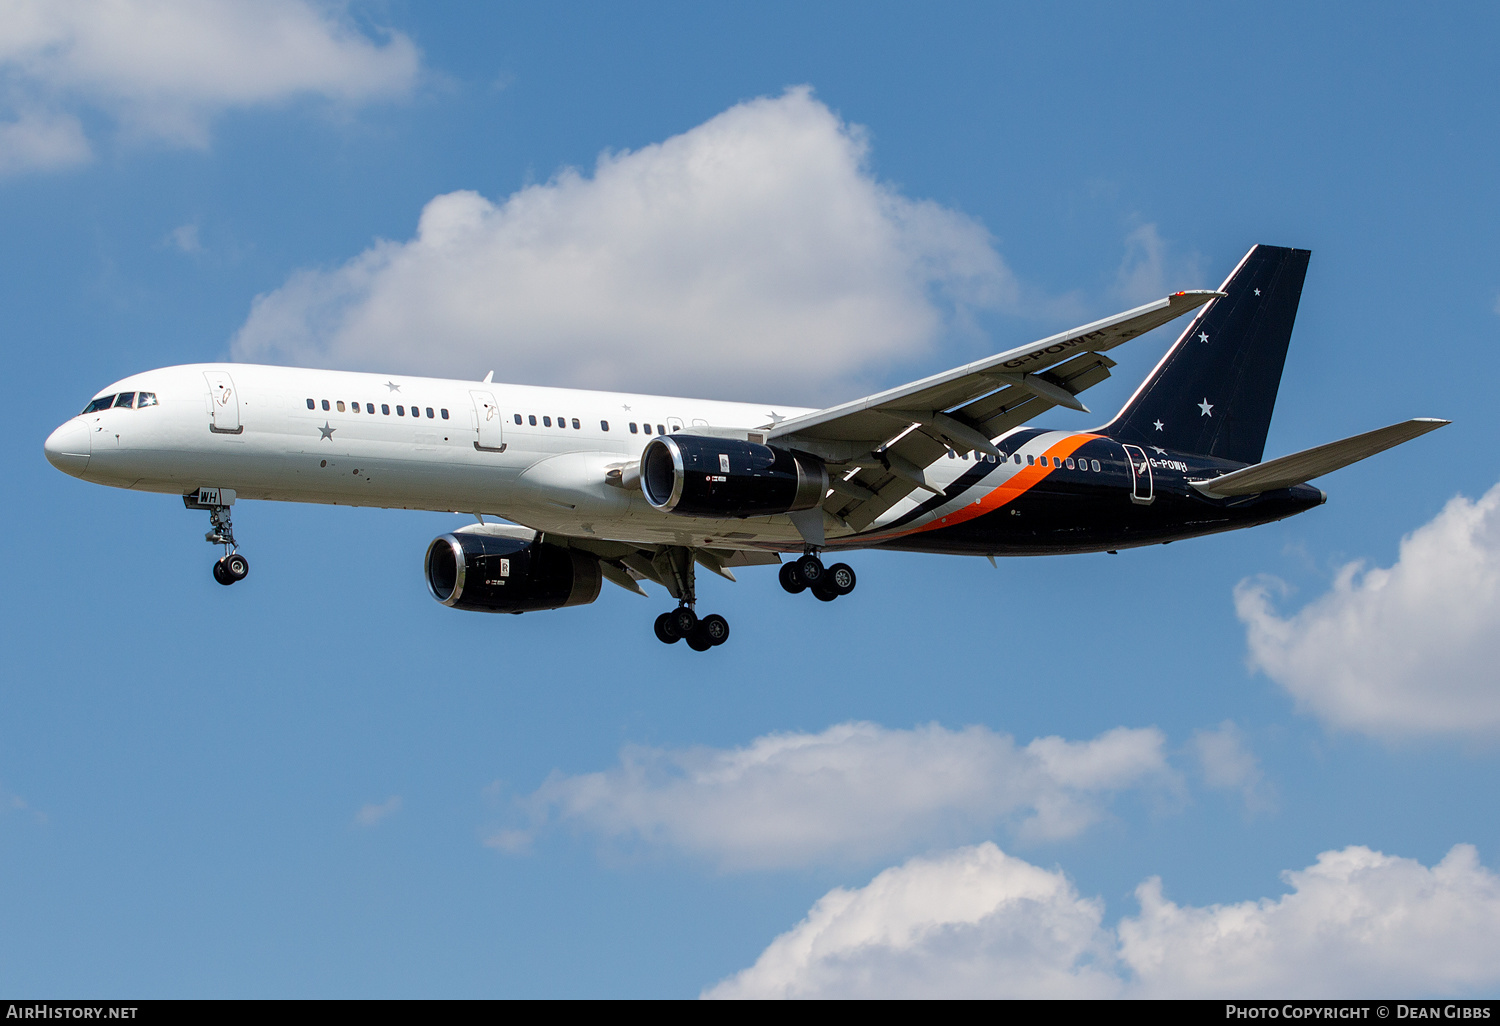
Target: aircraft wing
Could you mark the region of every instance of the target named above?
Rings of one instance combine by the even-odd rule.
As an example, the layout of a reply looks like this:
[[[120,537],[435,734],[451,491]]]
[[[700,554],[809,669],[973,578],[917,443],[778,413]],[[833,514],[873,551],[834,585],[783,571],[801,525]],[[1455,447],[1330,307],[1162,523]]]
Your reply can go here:
[[[1222,293],[1204,290],[1179,292],[1158,301],[936,375],[848,403],[783,421],[766,431],[766,440],[811,452],[828,462],[833,493],[822,507],[855,530],[861,530],[918,487],[937,492],[924,476],[923,470],[949,450],[996,453],[992,440],[1057,405],[1087,411],[1075,395],[1108,377],[1114,362],[1102,353],[1198,307]]]

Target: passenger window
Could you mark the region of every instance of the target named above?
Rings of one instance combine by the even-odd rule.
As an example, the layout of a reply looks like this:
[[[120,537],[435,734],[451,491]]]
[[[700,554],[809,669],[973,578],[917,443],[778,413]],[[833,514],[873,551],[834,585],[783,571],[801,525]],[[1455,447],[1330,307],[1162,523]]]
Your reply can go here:
[[[315,410],[315,402],[312,398],[308,398],[306,401],[307,408],[310,410]]]
[[[543,416],[543,425],[548,427],[552,427],[552,421],[550,416]]]
[[[345,412],[345,403],[342,401],[336,401],[336,406],[337,412]]]
[[[321,401],[321,406],[322,410],[326,411],[330,411],[330,405],[329,401],[325,399]]]
[[[629,422],[629,432],[633,434],[638,433],[638,426],[636,422]]]
[[[442,420],[443,419],[449,419],[449,411],[445,408],[440,409],[440,410]]]
[[[1065,462],[1066,467],[1071,470],[1075,468],[1075,462],[1073,458],[1067,458]]]
[[[1054,469],[1061,469],[1062,463],[1061,458],[1054,456],[1050,459],[1052,459],[1052,465]]]
[[[145,392],[138,393],[136,408],[138,409],[157,405],[157,398],[155,393]]]
[[[1020,465],[1022,461],[1022,456],[1020,453],[1016,453],[1013,457],[1015,464]]]
[[[665,427],[661,424],[657,424],[656,427],[658,435],[666,433]]]
[[[565,429],[567,426],[567,421],[565,417],[561,416],[557,418],[557,427]]]
[[[373,415],[375,411],[373,403],[366,403],[366,413]]]
[[[435,419],[434,409],[429,407],[430,408],[426,408],[426,415],[428,419]]]
[[[600,425],[601,431],[605,432],[609,432],[609,425],[607,420],[601,420]]]
[[[581,428],[580,420],[577,418],[572,418],[572,427],[576,430],[580,430]]]
[[[133,408],[135,392],[126,392],[118,395],[114,404],[115,408]]]
[[[969,461],[969,455],[966,451],[966,453],[961,454],[961,458],[965,461]]]
[[[1026,457],[1028,467],[1034,465],[1035,459],[1033,455],[1028,454]],[[1019,455],[1018,458],[1019,461]]]
[[[537,417],[534,415],[528,415],[528,421],[530,426],[537,426]]]
[[[381,410],[383,415],[390,415],[391,410],[389,404],[381,404]]]
[[[405,416],[405,411],[404,406],[400,405],[396,405],[396,411],[398,416]]]
[[[1091,467],[1092,471],[1097,472],[1101,470],[1100,462],[1097,460],[1091,460]]]
[[[523,420],[522,415],[518,414],[514,414],[514,423],[518,426],[523,425]]]
[[[652,435],[652,427],[649,422],[643,424],[644,433],[647,435]]]
[[[351,402],[351,411],[357,414],[361,412],[361,404],[358,402]]]

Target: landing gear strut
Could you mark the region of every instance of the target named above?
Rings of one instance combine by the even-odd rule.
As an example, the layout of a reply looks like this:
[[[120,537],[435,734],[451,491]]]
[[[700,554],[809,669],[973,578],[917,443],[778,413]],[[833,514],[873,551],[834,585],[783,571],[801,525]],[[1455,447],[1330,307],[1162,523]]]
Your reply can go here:
[[[224,546],[224,555],[213,564],[213,578],[222,585],[228,586],[244,579],[248,574],[248,560],[238,552],[234,537],[231,516],[231,507],[235,499],[235,492],[229,489],[201,488],[184,496],[185,507],[189,509],[205,509],[209,511],[211,528],[205,535],[206,542]]]
[[[727,620],[719,614],[710,614],[701,618],[696,614],[695,567],[692,551],[683,548],[674,548],[666,555],[672,588],[680,603],[677,609],[659,614],[653,627],[657,638],[664,643],[673,644],[679,640],[685,640],[690,648],[701,652],[722,644],[728,639],[730,630]]]
[[[850,594],[858,582],[855,572],[847,563],[837,563],[826,569],[816,552],[809,551],[798,559],[782,565],[779,576],[781,585],[788,593],[797,594],[805,590],[811,590],[815,597],[822,601],[829,602],[840,596]]]

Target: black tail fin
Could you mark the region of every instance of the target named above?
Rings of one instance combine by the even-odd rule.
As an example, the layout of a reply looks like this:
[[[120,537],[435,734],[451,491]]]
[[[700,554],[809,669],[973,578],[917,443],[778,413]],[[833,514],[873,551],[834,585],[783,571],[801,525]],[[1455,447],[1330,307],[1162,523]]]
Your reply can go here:
[[[1208,304],[1103,432],[1122,439],[1253,464],[1261,460],[1310,254],[1307,250],[1258,245],[1252,248],[1220,289],[1226,295]]]

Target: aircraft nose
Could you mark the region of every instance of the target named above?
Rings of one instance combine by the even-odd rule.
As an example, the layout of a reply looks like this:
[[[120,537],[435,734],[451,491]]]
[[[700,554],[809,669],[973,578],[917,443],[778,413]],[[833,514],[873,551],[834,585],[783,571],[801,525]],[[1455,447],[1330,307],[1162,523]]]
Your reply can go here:
[[[80,476],[88,464],[91,452],[91,432],[88,425],[80,418],[75,418],[65,423],[52,432],[44,443],[44,451],[49,462],[58,469],[73,476]]]

